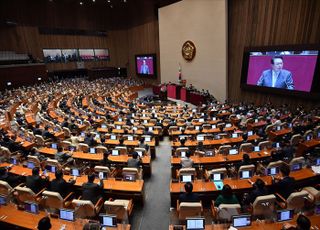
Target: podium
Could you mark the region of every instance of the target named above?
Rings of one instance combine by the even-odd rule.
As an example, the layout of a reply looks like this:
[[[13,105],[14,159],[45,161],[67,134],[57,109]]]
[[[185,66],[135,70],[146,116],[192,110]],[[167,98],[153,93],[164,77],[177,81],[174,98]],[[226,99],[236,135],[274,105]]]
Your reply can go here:
[[[180,99],[180,91],[181,87],[180,85],[176,85],[172,84],[173,85],[167,85],[167,92],[168,92],[167,96],[170,98],[176,99]]]

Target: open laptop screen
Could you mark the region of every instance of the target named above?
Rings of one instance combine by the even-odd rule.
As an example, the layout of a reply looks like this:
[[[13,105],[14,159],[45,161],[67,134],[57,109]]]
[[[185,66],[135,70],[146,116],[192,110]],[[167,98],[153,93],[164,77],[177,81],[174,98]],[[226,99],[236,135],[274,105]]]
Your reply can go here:
[[[152,141],[151,140],[151,138],[152,137],[149,136],[145,137],[145,141],[148,142]]]
[[[32,169],[36,166],[35,165],[34,162],[28,161],[27,164],[27,168]]]
[[[270,175],[275,175],[279,173],[279,168],[277,167],[271,167],[267,169],[267,174]]]
[[[52,173],[55,173],[56,171],[56,167],[52,165],[46,165],[45,168],[46,170]]]
[[[107,177],[108,173],[106,172],[98,172],[98,177],[103,179],[103,180],[107,179]]]
[[[211,179],[214,181],[219,181],[223,180],[223,173],[214,173],[212,174],[211,175]]]
[[[186,182],[184,183],[188,182],[192,182],[193,180],[193,175],[181,175],[180,177],[180,181],[182,182]]]
[[[254,135],[253,134],[253,131],[248,131],[247,135],[250,136]]]
[[[100,224],[105,227],[116,227],[117,225],[117,223],[116,216],[112,216],[108,215],[100,214],[99,218],[100,220]]]
[[[90,148],[90,153],[95,154],[96,153],[96,149],[94,148]]]
[[[294,210],[279,210],[281,211],[277,211],[277,220],[278,222],[290,220],[292,219],[294,214]]]
[[[241,171],[240,176],[241,179],[248,179],[252,177],[252,171],[250,170],[244,170],[246,171]]]
[[[74,221],[75,219],[74,211],[73,210],[61,209],[60,210],[59,216],[60,218],[61,219],[69,221]]]
[[[229,152],[230,155],[234,155],[238,154],[238,153],[237,149],[230,149]]]
[[[241,227],[250,226],[251,224],[251,216],[249,215],[241,215],[237,216],[233,216],[232,219],[232,226],[235,227]]]
[[[254,152],[260,152],[260,146],[255,146],[254,148]]]
[[[302,163],[294,163],[296,164],[292,164],[291,169],[292,171],[296,171],[302,169]]]
[[[119,156],[119,150],[115,149],[113,151],[112,149],[112,154],[110,155],[115,156]]]
[[[136,181],[136,175],[134,174],[126,174],[126,172],[123,176],[123,179],[126,181]]]
[[[80,170],[76,168],[72,168],[74,169],[71,169],[71,175],[74,176],[80,176]]]
[[[57,143],[52,143],[51,146],[52,149],[57,149]]]
[[[25,202],[25,211],[35,214],[38,214],[39,212],[39,208],[37,204],[32,202]]]
[[[128,136],[127,139],[129,141],[133,141],[133,136]]]
[[[203,218],[187,218],[186,221],[186,230],[200,230],[205,229],[205,219]]]
[[[7,197],[6,196],[0,195],[0,205],[6,205],[7,203]]]
[[[204,141],[204,136],[197,136],[197,141]]]
[[[238,136],[238,134],[237,133],[233,133],[232,136],[232,138],[237,138]]]

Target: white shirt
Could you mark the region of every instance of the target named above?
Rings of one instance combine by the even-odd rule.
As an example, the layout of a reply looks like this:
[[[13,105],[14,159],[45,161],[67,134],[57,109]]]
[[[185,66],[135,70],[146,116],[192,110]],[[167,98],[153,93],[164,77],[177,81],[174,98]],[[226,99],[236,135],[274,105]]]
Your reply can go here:
[[[277,78],[279,74],[279,72],[276,72],[272,70],[272,87],[275,87],[275,83],[276,85]]]

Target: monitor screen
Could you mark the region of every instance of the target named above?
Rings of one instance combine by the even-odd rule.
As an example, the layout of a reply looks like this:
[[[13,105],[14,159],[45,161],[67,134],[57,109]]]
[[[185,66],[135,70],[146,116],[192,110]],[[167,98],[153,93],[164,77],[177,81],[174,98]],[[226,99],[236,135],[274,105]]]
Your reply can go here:
[[[18,163],[17,159],[13,157],[14,158],[10,158],[10,163],[14,165],[17,165]]]
[[[145,141],[148,142],[152,141],[151,140],[151,137],[149,136],[147,137],[145,137]]]
[[[52,149],[57,149],[58,145],[57,147],[57,143],[52,143],[51,146]]]
[[[139,157],[143,157],[143,152],[141,151],[135,151],[138,153]]]
[[[315,161],[315,165],[318,166],[320,166],[320,158],[317,158]]]
[[[211,173],[212,180],[215,181],[219,181],[223,180],[223,173],[213,173],[212,175]]]
[[[292,219],[294,214],[294,210],[279,210],[281,211],[277,211],[277,221],[285,221],[290,220]]]
[[[34,162],[28,161],[27,164],[27,168],[32,169],[36,166],[35,165]]]
[[[232,124],[229,123],[224,126],[227,128],[233,127],[232,126]]]
[[[102,124],[101,127],[101,128],[106,129],[107,127],[107,125],[106,124]]]
[[[186,157],[186,152],[185,151],[181,151],[180,153],[181,157]]]
[[[312,135],[307,135],[306,138],[307,141],[310,141],[312,139]]]
[[[197,136],[197,141],[204,141],[204,136]]]
[[[248,131],[247,135],[250,136],[254,135],[253,134],[253,131]]]
[[[118,124],[116,127],[117,130],[120,130],[121,128],[120,124],[119,126]]]
[[[133,136],[128,136],[127,139],[128,137],[128,141],[133,141]]]
[[[45,168],[46,170],[52,173],[55,173],[56,171],[56,167],[52,165],[46,165]]]
[[[280,143],[278,141],[275,145],[276,148],[280,148]]]
[[[252,50],[246,53],[243,64],[243,71],[242,82],[249,86],[253,86],[263,88],[267,88],[306,92],[310,92],[312,88],[312,84],[315,72],[318,55],[318,50],[274,50],[270,47],[269,49],[265,48],[264,50]]]
[[[251,216],[249,215],[241,215],[237,216],[233,216],[232,219],[232,226],[235,227],[241,227],[250,226],[251,224]]]
[[[106,172],[98,172],[98,177],[104,179],[104,180],[107,179],[108,173]]]
[[[212,125],[212,129],[216,129],[216,125]]]
[[[116,227],[117,225],[117,221],[116,216],[113,216],[102,214],[99,215],[100,223],[101,225],[105,227]]]
[[[35,214],[38,214],[39,213],[39,209],[38,204],[31,202],[25,202],[25,211]]]
[[[234,155],[238,154],[238,150],[236,149],[230,149],[229,152],[230,155]]]
[[[123,176],[123,179],[126,181],[135,181],[136,179],[136,175],[134,174],[129,174],[125,173]]]
[[[60,209],[59,218],[63,220],[72,221],[76,220],[75,219],[75,215],[74,210]]]
[[[233,133],[232,136],[232,138],[237,138],[238,136],[238,134],[237,133]]]
[[[6,205],[7,203],[7,197],[6,196],[0,195],[0,205]]]
[[[294,163],[293,165],[292,163],[291,169],[292,171],[296,171],[302,169],[302,163]]]
[[[279,168],[277,167],[272,167],[267,169],[267,174],[270,175],[275,175],[279,173]]]
[[[151,132],[153,131],[153,127],[148,127],[148,131]]]
[[[112,140],[116,140],[117,139],[116,135],[111,135],[110,138]]]
[[[245,171],[241,171],[240,176],[241,179],[248,179],[252,177],[252,171],[250,170],[243,170]]]
[[[80,176],[80,170],[76,168],[72,168],[74,169],[71,169],[71,175],[74,176]]]
[[[205,219],[203,218],[187,218],[186,221],[186,230],[201,230],[205,229]]]
[[[69,151],[73,152],[77,149],[76,148],[75,146],[69,146]]]
[[[316,203],[314,212],[316,216],[317,215],[320,215],[320,203]]]
[[[85,137],[86,136],[85,132],[81,132],[81,137]]]
[[[181,175],[180,177],[180,181],[182,182],[186,182],[184,183],[188,182],[192,182],[193,180],[193,175]]]
[[[202,118],[201,119],[200,117],[199,122],[203,122],[202,123],[206,121]]]
[[[147,54],[143,55],[136,55],[135,58],[136,69],[136,73],[138,76],[155,77],[156,77],[156,55],[154,54]]]
[[[96,152],[96,149],[91,147],[90,149],[90,153],[93,154],[97,153]]]
[[[112,152],[112,156],[119,156],[119,150],[115,149],[113,149]]]
[[[200,130],[200,126],[195,126],[195,130],[199,131]]]
[[[254,146],[254,152],[260,152],[260,146]]]

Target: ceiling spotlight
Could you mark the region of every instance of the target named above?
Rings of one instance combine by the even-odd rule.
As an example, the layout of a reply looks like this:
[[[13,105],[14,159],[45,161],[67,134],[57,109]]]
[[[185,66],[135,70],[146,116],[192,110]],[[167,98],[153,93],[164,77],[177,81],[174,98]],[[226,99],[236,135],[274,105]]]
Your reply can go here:
[[[91,1],[95,2],[95,0],[93,0]]]
[[[110,8],[113,8],[113,5],[110,5]]]
[[[81,0],[79,4],[82,5],[83,5],[83,2]]]
[[[128,2],[126,1],[128,0],[123,0],[124,3]]]
[[[112,2],[110,1],[112,0],[107,0],[108,3]]]

